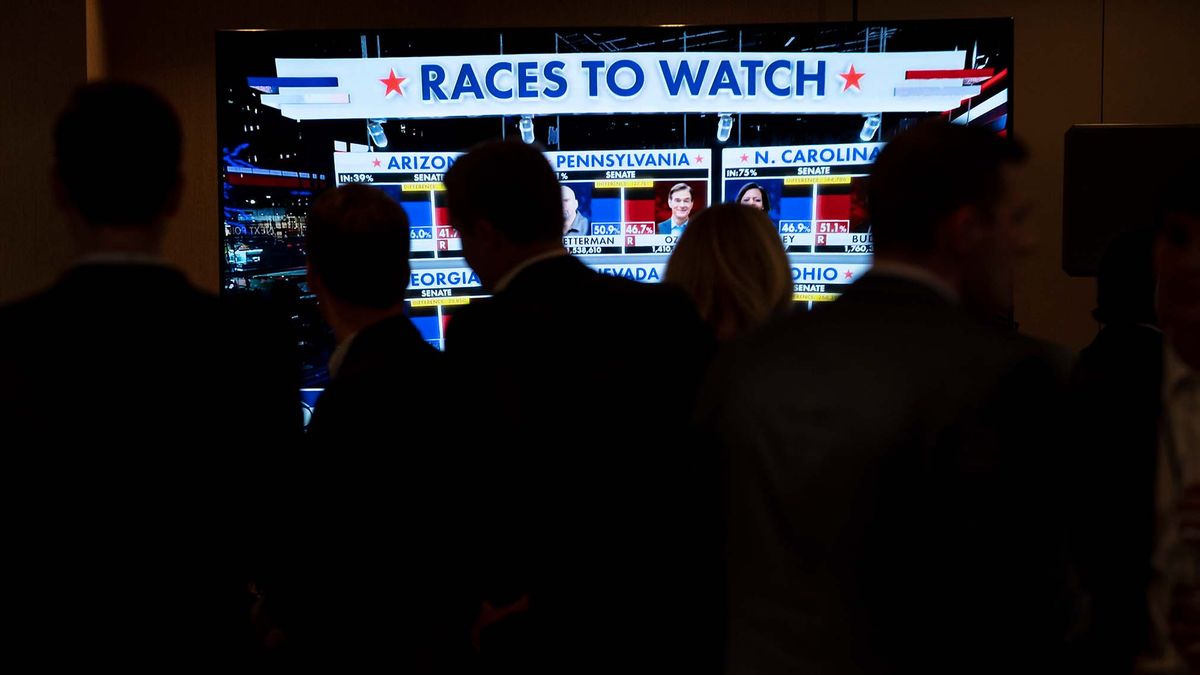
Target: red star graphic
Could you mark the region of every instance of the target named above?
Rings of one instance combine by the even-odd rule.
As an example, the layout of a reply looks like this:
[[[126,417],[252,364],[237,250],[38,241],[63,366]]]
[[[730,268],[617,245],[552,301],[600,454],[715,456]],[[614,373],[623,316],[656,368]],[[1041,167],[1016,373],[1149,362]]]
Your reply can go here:
[[[848,280],[853,278],[853,274],[851,270],[846,270],[844,274],[844,278]]]
[[[698,163],[702,163],[703,159],[703,156],[697,155],[695,158],[695,163],[700,164]]]
[[[380,162],[378,157],[375,158],[375,159],[371,161],[371,166],[379,166]]]
[[[864,74],[865,73],[856,72],[853,63],[847,73],[841,73],[838,75],[846,81],[842,91],[848,90],[851,86],[861,91],[860,81]]]
[[[747,154],[744,154],[740,156],[740,161],[744,163],[749,161],[749,157]]]
[[[404,95],[401,86],[408,78],[403,77],[399,77],[395,74],[394,69],[389,69],[389,78],[380,79],[381,82],[386,85],[385,96],[388,96],[394,92],[402,96]]]

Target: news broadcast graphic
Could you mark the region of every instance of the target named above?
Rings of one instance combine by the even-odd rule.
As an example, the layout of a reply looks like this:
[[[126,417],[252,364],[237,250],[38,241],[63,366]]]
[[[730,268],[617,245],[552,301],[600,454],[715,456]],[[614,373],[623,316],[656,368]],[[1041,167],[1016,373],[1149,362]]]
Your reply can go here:
[[[333,155],[336,185],[354,183],[365,184],[382,191],[400,204],[409,220],[411,277],[407,293],[408,315],[422,336],[435,347],[443,347],[444,332],[454,307],[465,305],[474,297],[485,297],[478,278],[463,259],[461,241],[457,232],[450,224],[445,199],[444,174],[462,153],[458,152],[340,152]]]
[[[564,242],[569,251],[589,262],[588,256],[600,254],[650,254],[641,261],[657,260],[664,263],[689,219],[704,209],[710,201],[712,151],[706,148],[698,150],[679,149],[572,152],[551,152],[546,155],[564,190],[564,220],[568,215],[569,199],[583,200],[576,209],[576,218],[583,216],[591,226],[584,237],[576,232],[564,232]]]
[[[561,182],[564,247],[597,272],[649,283],[661,281],[669,256],[692,218],[714,203],[739,201],[764,209],[777,227],[792,265],[796,301],[809,304],[831,300],[870,269],[873,241],[863,196],[871,165],[884,143],[918,120],[938,116],[1008,134],[1012,127],[1012,21],[1008,19],[671,27],[312,31],[219,31],[216,40],[222,293],[261,295],[283,306],[293,319],[304,364],[305,401],[309,408],[328,379],[327,362],[335,345],[305,278],[306,213],[321,190],[356,182],[379,189],[400,204],[410,219],[411,279],[405,302],[408,315],[429,343],[441,349],[456,309],[487,297],[462,255],[461,241],[448,217],[442,179],[457,157],[482,141],[513,138],[539,145]]]
[[[868,265],[873,251],[872,236],[865,206],[865,188],[870,165],[883,147],[882,143],[845,144],[726,148],[722,152],[722,193],[724,202],[739,202],[764,210],[775,225],[796,272],[796,264],[827,262]],[[855,269],[829,279],[795,279],[795,301],[816,302],[835,299],[843,286],[858,278]]]
[[[710,149],[553,152],[545,154],[563,186],[564,247],[596,271],[643,281],[660,281],[675,243],[690,217],[702,210],[710,202],[711,153]],[[473,298],[487,297],[462,255],[461,238],[450,224],[445,203],[444,174],[461,153],[370,152],[334,154],[335,184],[360,183],[382,190],[401,205],[409,219],[412,274],[407,295],[411,317],[424,337],[433,345],[441,348],[452,308],[466,304]]]
[[[333,154],[336,185],[363,183],[382,190],[401,205],[410,223],[411,259],[423,259],[446,257],[461,258],[461,244],[456,233],[450,228],[445,202],[443,180],[445,171],[461,153],[337,153]]]

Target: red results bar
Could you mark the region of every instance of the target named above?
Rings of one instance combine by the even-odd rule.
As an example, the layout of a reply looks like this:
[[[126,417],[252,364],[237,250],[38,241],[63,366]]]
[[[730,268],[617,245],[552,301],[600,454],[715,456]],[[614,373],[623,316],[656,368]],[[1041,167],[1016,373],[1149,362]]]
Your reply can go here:
[[[849,233],[849,221],[818,221],[816,225],[816,233]]]
[[[321,183],[316,180],[296,177],[242,173],[229,170],[226,176],[228,181],[231,185],[299,189],[312,189],[321,187]]]

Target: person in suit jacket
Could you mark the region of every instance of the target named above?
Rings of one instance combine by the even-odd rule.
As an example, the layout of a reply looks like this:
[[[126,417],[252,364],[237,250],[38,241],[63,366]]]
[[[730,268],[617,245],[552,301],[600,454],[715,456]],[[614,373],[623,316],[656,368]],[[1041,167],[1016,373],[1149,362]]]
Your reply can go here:
[[[1151,631],[1147,604],[1154,536],[1154,494],[1157,471],[1157,443],[1161,410],[1163,340],[1155,307],[1155,276],[1153,268],[1153,233],[1139,230],[1116,238],[1104,255],[1097,276],[1098,305],[1093,316],[1104,325],[1092,342],[1080,354],[1071,378],[1072,427],[1077,437],[1075,468],[1072,550],[1080,580],[1088,598],[1083,629],[1075,647],[1081,672],[1132,674],[1137,656],[1145,650]]]
[[[1199,571],[1192,571],[1191,598],[1171,590],[1185,587],[1170,560],[1181,545],[1180,521],[1190,516],[1177,510],[1200,490],[1200,396],[1196,395],[1200,355],[1200,212],[1191,193],[1198,176],[1193,172],[1170,178],[1157,205],[1154,228],[1121,235],[1112,243],[1099,267],[1097,318],[1105,324],[1094,341],[1082,352],[1073,377],[1073,417],[1078,438],[1078,477],[1074,484],[1073,551],[1088,600],[1085,627],[1078,642],[1080,673],[1184,672],[1200,663],[1200,628]]]
[[[307,432],[307,448],[290,468],[283,551],[265,579],[263,612],[284,637],[274,659],[298,667],[390,664],[406,672],[461,672],[470,661],[469,628],[479,606],[466,574],[463,520],[459,518],[462,493],[454,478],[462,470],[446,415],[447,374],[443,371],[441,355],[424,340],[405,314],[409,271],[409,223],[403,208],[380,190],[360,185],[347,185],[325,192],[313,205],[307,221],[308,281],[338,343],[329,363],[331,381],[317,401]]]
[[[330,362],[331,382],[318,401],[307,434],[319,442],[345,441],[347,433],[365,439],[378,438],[377,430],[395,428],[394,415],[407,412],[427,396],[416,385],[437,387],[441,355],[422,338],[406,315],[405,295],[410,276],[408,219],[400,205],[380,191],[363,186],[347,185],[326,193],[313,204],[307,224],[308,282],[318,299],[322,313],[333,330],[337,346]]]
[[[1157,309],[1164,335],[1162,407],[1155,492],[1155,542],[1149,602],[1155,642],[1164,647],[1147,655],[1149,665],[1167,664],[1200,672],[1200,209],[1194,192],[1200,173],[1194,167],[1172,180],[1156,233],[1154,255],[1158,286]]]
[[[6,648],[34,651],[39,662],[156,670],[229,664],[252,652],[247,582],[256,545],[255,530],[265,515],[264,484],[280,449],[294,445],[300,438],[299,371],[288,326],[266,308],[220,299],[194,287],[162,254],[162,238],[179,205],[181,130],[171,106],[156,93],[138,85],[99,81],[77,89],[55,124],[53,190],[78,252],[75,263],[48,289],[0,310],[0,431],[5,437],[7,571],[16,581],[5,607],[20,619],[6,624]],[[136,172],[115,171],[111,164],[137,147]]]
[[[1023,245],[1018,201],[1005,174],[1021,157],[1015,146],[982,130],[929,121],[895,137],[873,167],[870,198],[876,245],[876,266],[829,306],[793,315],[734,348],[714,366],[696,415],[723,451],[726,494],[729,627],[728,673],[1036,672],[1055,668],[1066,591],[1058,509],[1048,496],[1057,471],[1050,423],[1059,411],[1055,366],[1037,345],[981,323],[1004,307],[1013,264]]]
[[[562,249],[560,191],[553,170],[535,147],[502,141],[482,146],[460,158],[446,175],[449,215],[462,237],[464,255],[493,297],[458,310],[448,327],[447,352],[465,381],[458,407],[471,415],[482,483],[478,492],[485,501],[488,590],[493,604],[510,604],[525,595],[529,605],[520,639],[484,640],[484,652],[514,658],[508,666],[560,672],[605,671],[634,666],[694,672],[695,660],[714,644],[712,610],[719,596],[715,582],[715,465],[687,437],[687,417],[714,339],[685,294],[676,288],[598,274]]]

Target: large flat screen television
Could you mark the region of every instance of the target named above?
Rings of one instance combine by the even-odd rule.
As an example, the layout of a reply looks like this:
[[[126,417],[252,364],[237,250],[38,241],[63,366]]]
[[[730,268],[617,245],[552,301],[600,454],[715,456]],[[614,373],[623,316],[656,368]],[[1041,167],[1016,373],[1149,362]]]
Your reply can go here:
[[[795,300],[803,306],[831,300],[871,266],[872,232],[862,198],[871,163],[885,143],[906,127],[930,115],[1010,133],[1012,125],[1012,22],[1008,19],[725,26],[456,30],[220,31],[217,36],[218,123],[222,292],[261,294],[287,306],[298,331],[307,389],[323,386],[332,339],[304,279],[305,214],[318,192],[340,184],[365,182],[400,202],[410,218],[412,277],[407,301],[409,316],[425,338],[439,349],[455,310],[486,295],[461,255],[461,244],[446,214],[442,177],[458,155],[482,141],[517,137],[542,146],[563,187],[564,242],[569,251],[599,272],[656,283],[687,220],[710,204],[744,199],[761,204],[776,225],[792,264]]]

